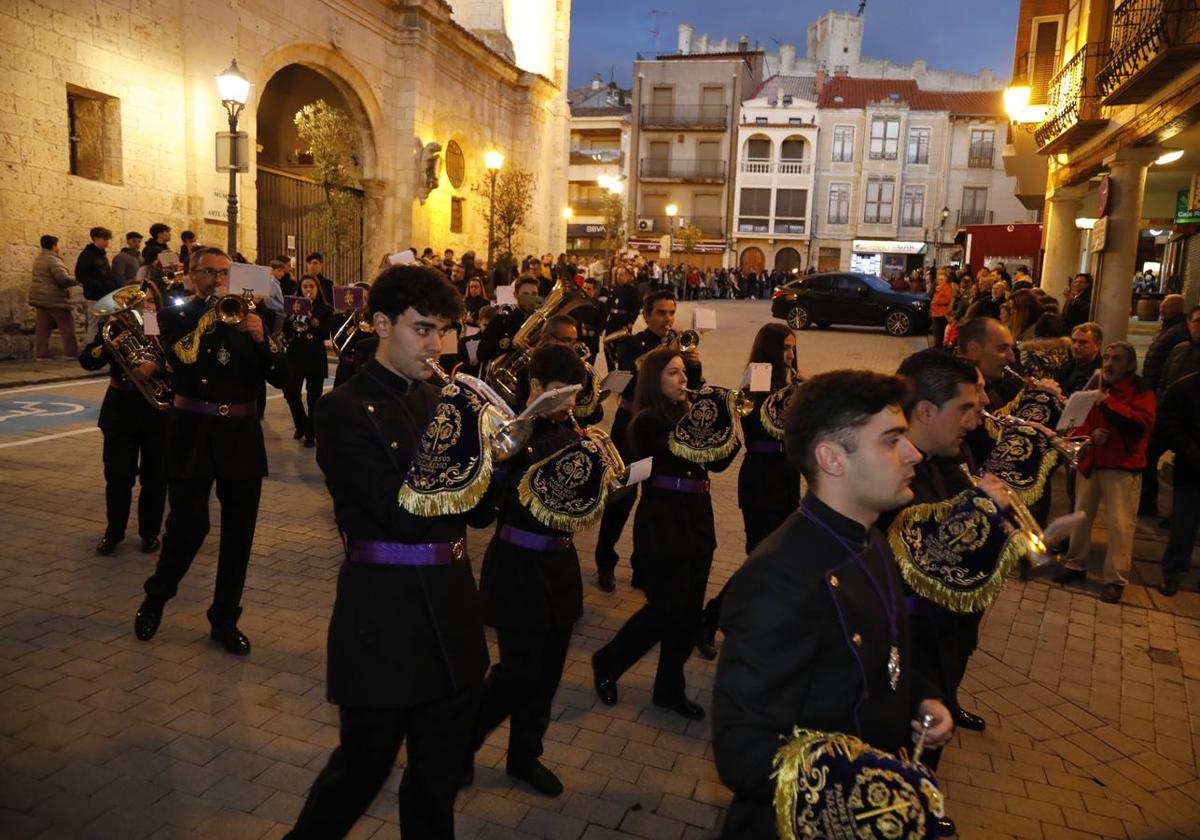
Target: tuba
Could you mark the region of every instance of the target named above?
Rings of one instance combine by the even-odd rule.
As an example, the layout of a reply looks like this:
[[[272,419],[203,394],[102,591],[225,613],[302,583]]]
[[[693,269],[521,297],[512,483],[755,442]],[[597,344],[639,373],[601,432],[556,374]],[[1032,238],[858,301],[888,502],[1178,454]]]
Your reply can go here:
[[[573,283],[560,278],[537,310],[530,315],[512,338],[512,347],[489,363],[485,379],[510,405],[517,405],[520,375],[528,367],[532,351],[519,345],[523,344],[532,347],[538,344],[549,318],[568,313],[572,310],[590,302],[584,293]]]
[[[147,295],[138,284],[131,284],[115,290],[95,303],[94,315],[108,317],[100,328],[99,335],[104,345],[120,365],[132,383],[155,409],[164,410],[170,407],[172,400],[171,389],[162,372],[165,362],[165,354],[156,337],[145,335],[140,307]],[[152,362],[160,369],[150,377],[143,377],[136,369],[145,362]],[[128,335],[118,343],[117,338],[123,333]]]

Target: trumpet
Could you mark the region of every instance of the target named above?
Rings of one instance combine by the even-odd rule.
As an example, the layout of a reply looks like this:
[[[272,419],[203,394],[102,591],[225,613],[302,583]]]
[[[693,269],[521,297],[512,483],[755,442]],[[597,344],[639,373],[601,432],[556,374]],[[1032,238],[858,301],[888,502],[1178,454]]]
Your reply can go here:
[[[639,356],[635,362],[635,368],[639,371],[647,355],[655,350],[665,347],[675,350],[682,354],[693,352],[697,349],[700,343],[700,334],[694,330],[686,330],[681,333],[671,329],[663,336],[659,346]]]
[[[226,294],[216,299],[215,308],[218,320],[226,324],[235,326],[243,322],[249,314],[255,310],[256,306],[252,291],[246,288],[241,295]]]
[[[1030,547],[1030,563],[1035,567],[1049,566],[1055,562],[1046,544],[1043,530],[1027,507],[1018,496],[1006,487],[1006,496],[1009,503],[1008,514],[1013,523],[1026,539]],[[974,488],[979,486],[979,479],[974,476],[966,464],[959,464]]]
[[[1050,445],[1063,456],[1069,466],[1074,469],[1078,469],[1080,462],[1091,445],[1090,439],[1083,438],[1075,439],[1066,438],[1049,432],[1048,437]],[[1039,424],[1028,421],[1013,415],[998,416],[984,409],[982,415],[996,424],[1013,428],[1028,428],[1045,435],[1048,431]]]
[[[738,417],[747,417],[754,411],[754,403],[748,388],[742,388],[735,392],[735,399],[733,410]],[[727,392],[729,389],[706,385],[699,389],[684,388],[684,392],[689,400],[693,401],[702,394],[716,392]]]
[[[1037,380],[1031,377],[1024,376],[1010,366],[1006,365],[1003,369],[1004,373],[1021,380],[1027,387],[1033,390],[1039,390],[1037,387]],[[1055,396],[1059,406],[1064,406],[1067,399],[1060,394],[1056,394]]]
[[[434,356],[422,360],[444,386],[459,381],[483,396],[489,403],[485,410],[499,415],[500,421],[496,431],[489,443],[489,448],[494,459],[499,462],[510,459],[524,449],[533,431],[533,417],[518,417],[501,396],[482,380],[461,373],[447,374]]]

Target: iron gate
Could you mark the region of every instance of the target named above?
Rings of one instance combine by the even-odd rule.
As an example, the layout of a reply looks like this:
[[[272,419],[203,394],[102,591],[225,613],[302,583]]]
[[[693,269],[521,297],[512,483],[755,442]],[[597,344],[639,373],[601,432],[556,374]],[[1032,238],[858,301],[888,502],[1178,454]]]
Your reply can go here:
[[[345,188],[338,191],[349,200],[340,203],[338,225],[344,230],[340,251],[334,248],[334,238],[325,217],[325,189],[316,182],[293,174],[259,165],[256,178],[259,262],[265,264],[277,256],[293,253],[297,279],[304,272],[304,257],[315,250],[321,252],[325,259],[324,274],[339,286],[363,281],[364,193],[360,190]],[[294,237],[294,243],[289,243],[288,236]]]

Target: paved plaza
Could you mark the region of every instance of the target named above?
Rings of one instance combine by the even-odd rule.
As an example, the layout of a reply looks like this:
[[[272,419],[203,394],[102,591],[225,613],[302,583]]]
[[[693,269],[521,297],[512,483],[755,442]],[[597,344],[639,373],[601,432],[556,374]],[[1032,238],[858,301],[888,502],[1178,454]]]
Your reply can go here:
[[[241,624],[255,646],[247,659],[232,658],[207,638],[206,608],[212,591],[218,523],[153,641],[141,644],[132,634],[132,617],[152,562],[130,538],[109,558],[93,553],[104,522],[99,432],[93,428],[105,380],[0,389],[0,574],[0,838],[279,838],[290,828],[309,785],[337,741],[335,709],[324,701],[325,636],[341,554],[326,493],[311,453],[295,443],[283,399],[271,398],[265,423],[270,461]],[[981,647],[968,670],[963,702],[989,719],[986,733],[956,735],[938,773],[964,838],[1143,838],[1200,836],[1200,598],[1192,579],[1175,599],[1163,599],[1152,587],[1165,535],[1144,522],[1136,544],[1135,580],[1121,605],[1101,604],[1092,585],[1068,590],[1037,581],[1010,583],[983,623]],[[578,539],[585,575],[585,606],[556,703],[545,758],[568,788],[557,800],[538,796],[502,772],[507,729],[496,732],[480,754],[475,784],[458,797],[458,836],[676,840],[715,836],[730,795],[716,777],[707,722],[693,723],[650,706],[654,654],[622,679],[620,705],[605,708],[592,692],[589,657],[642,603],[621,563],[616,595],[605,595],[592,584],[594,531]],[[810,373],[850,365],[890,370],[925,339],[890,339],[879,333],[818,329],[799,335],[800,365]],[[709,381],[732,385],[740,376],[754,331],[769,317],[766,302],[719,302],[718,332],[706,335],[701,348]],[[744,559],[735,466],[713,479],[719,542],[710,588],[714,593]],[[396,792],[404,757],[352,837],[398,837]],[[688,666],[689,692],[710,710],[714,665],[693,657]],[[470,551],[478,563],[489,533],[473,532]],[[628,558],[630,528],[620,550]]]

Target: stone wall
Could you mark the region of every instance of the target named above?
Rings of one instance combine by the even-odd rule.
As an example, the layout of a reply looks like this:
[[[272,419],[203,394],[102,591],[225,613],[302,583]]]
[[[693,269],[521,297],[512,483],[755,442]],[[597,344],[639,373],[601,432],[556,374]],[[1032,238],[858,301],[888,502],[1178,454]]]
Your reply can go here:
[[[42,233],[56,234],[70,267],[93,225],[106,225],[116,233],[110,257],[127,229],[145,232],[153,222],[166,222],[175,234],[190,227],[204,243],[225,245],[228,226],[215,216],[228,177],[214,172],[215,132],[226,128],[226,115],[216,96],[214,80],[234,56],[254,86],[239,125],[255,144],[257,100],[274,74],[290,64],[302,64],[322,74],[346,97],[362,137],[367,210],[364,263],[369,274],[383,255],[410,245],[485,250],[486,235],[468,186],[481,176],[483,151],[494,146],[537,174],[539,189],[524,248],[532,252],[561,251],[565,236],[560,213],[565,200],[568,122],[564,91],[570,0],[545,3],[557,17],[548,62],[560,84],[516,66],[467,29],[443,0],[363,1],[352,16],[332,0],[230,0],[224,4],[186,3],[181,0],[141,0],[133,5],[102,0],[75,5],[25,0],[0,6],[0,286],[0,332],[32,328],[32,312],[25,303],[31,265]],[[84,121],[117,113],[101,158],[100,180],[72,174],[68,90],[92,97],[81,104]],[[417,195],[419,148],[433,140],[444,148],[452,137],[460,141],[468,164],[464,186],[453,189],[445,175],[422,206]],[[257,200],[253,165],[239,180],[239,251],[256,259]],[[450,198],[466,197],[463,234],[450,234]],[[503,20],[501,0],[493,0],[491,20]],[[476,3],[472,10],[481,14],[489,3]],[[76,169],[96,176],[95,167]]]

